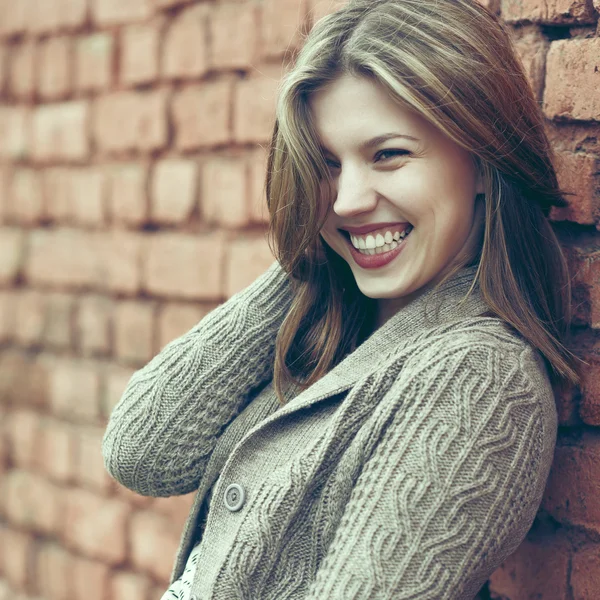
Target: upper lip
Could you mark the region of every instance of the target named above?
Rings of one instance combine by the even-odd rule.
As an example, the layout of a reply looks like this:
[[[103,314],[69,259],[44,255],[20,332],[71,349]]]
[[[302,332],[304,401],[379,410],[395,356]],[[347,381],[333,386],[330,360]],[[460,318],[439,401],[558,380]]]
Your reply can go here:
[[[386,227],[408,226],[410,224],[407,222],[387,222],[383,223],[374,223],[366,225],[359,227],[345,227],[339,228],[350,233],[358,235],[368,233]]]

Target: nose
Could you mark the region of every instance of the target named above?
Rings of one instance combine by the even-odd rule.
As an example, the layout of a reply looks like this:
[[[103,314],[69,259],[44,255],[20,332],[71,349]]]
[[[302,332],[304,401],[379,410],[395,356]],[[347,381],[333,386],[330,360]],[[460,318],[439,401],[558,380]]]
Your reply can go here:
[[[362,213],[370,212],[377,206],[377,194],[373,188],[369,174],[356,169],[341,172],[335,181],[333,188],[334,200],[333,205],[333,209],[336,214],[341,217],[352,217]]]

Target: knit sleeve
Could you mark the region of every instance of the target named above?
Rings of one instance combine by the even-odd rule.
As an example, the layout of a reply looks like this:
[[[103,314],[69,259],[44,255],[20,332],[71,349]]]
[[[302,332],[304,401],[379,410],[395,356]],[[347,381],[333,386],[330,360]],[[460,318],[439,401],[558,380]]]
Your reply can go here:
[[[277,261],[253,283],[210,312],[187,333],[169,343],[145,366],[133,374],[121,398],[111,413],[103,438],[102,449],[105,467],[111,476],[123,485],[143,495],[160,497],[185,494],[197,489],[217,440],[226,426],[243,408],[250,392],[268,381],[272,375],[276,335],[292,300],[291,281]]]
[[[361,472],[306,600],[409,600],[472,600],[493,572],[520,544],[531,527],[540,504],[553,457],[558,423],[552,388],[537,353],[520,343],[508,351],[494,343],[476,342],[447,347],[440,355],[407,363],[381,401],[389,408],[389,425],[384,428]]]

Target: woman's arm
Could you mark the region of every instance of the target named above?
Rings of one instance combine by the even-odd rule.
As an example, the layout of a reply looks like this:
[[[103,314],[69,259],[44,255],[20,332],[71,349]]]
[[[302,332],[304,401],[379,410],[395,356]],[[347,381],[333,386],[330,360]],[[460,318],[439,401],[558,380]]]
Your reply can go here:
[[[106,469],[121,484],[143,495],[160,497],[185,494],[197,489],[218,438],[231,420],[243,410],[249,393],[272,377],[276,335],[292,300],[291,282],[279,263],[275,263],[252,284],[209,313],[187,333],[171,342],[145,366],[133,374],[120,400],[112,411],[103,440],[103,456]]]

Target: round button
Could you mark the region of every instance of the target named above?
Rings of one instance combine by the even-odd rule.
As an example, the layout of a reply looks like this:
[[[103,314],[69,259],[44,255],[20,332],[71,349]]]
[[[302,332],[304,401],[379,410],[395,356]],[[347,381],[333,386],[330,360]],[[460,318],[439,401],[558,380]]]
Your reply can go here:
[[[240,484],[232,483],[226,488],[224,495],[225,504],[228,509],[233,512],[237,511],[241,509],[244,503],[245,497],[245,490]]]

